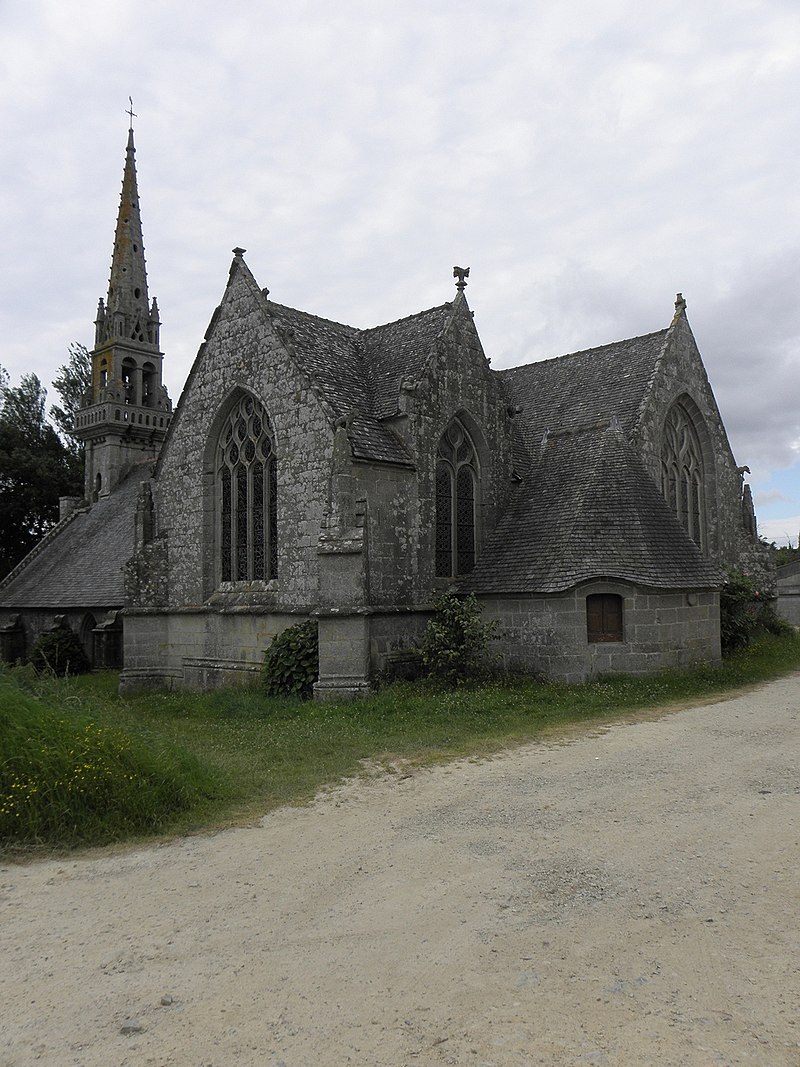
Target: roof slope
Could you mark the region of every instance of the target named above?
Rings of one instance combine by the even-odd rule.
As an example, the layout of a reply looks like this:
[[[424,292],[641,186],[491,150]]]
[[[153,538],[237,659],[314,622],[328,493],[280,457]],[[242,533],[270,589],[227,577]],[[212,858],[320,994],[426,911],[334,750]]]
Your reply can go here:
[[[103,497],[88,510],[76,512],[38,546],[0,588],[0,607],[121,608],[124,603],[124,564],[134,555],[134,516],[139,484],[146,475],[141,467],[133,470],[109,496]]]
[[[712,588],[721,584],[721,576],[683,529],[650,479],[640,459],[619,430],[608,428],[551,435],[480,556],[475,569],[458,584],[463,590],[484,593],[551,593],[563,591],[582,581],[602,577],[622,579],[657,588]]]
[[[267,308],[303,369],[318,387],[337,418],[347,417],[356,412],[351,428],[354,457],[409,465],[413,462],[401,439],[381,421],[397,412],[400,386],[404,379],[419,380],[439,335],[443,332],[452,313],[452,304],[446,304],[388,324],[364,331],[267,300]]]
[[[391,323],[365,331],[366,355],[372,379],[374,414],[379,418],[395,414],[401,384],[405,380],[418,381],[434,348],[437,338],[441,336],[453,313],[453,304],[447,303]]]
[[[641,405],[669,333],[665,330],[498,372],[504,387],[509,403],[522,408],[517,423],[525,455],[515,457],[524,472],[539,449],[544,431],[554,433],[600,423],[607,425],[615,415],[623,432],[631,436]]]

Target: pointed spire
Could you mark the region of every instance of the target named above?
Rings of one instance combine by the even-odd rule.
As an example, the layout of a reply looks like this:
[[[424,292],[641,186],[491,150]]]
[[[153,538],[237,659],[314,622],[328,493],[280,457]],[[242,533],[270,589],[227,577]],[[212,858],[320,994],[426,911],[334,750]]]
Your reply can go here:
[[[95,500],[112,492],[132,463],[148,458],[155,459],[168,431],[172,406],[163,382],[163,354],[159,349],[160,315],[156,299],[149,302],[139,206],[132,121],[135,116],[131,102],[126,156],[115,236],[107,301],[99,300],[95,321],[95,345],[92,351],[92,386],[76,416],[75,433],[85,444],[85,498]]]
[[[105,337],[114,336],[136,341],[149,341],[153,336],[149,303],[135,160],[134,135],[132,125],[129,129],[120,203],[116,227],[108,294],[106,302]]]

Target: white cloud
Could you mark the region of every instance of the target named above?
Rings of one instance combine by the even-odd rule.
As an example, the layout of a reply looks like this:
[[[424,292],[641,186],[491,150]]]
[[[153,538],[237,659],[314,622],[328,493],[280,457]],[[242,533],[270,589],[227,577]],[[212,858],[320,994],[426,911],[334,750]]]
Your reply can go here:
[[[800,515],[796,514],[777,519],[758,521],[758,531],[760,536],[770,543],[774,543],[779,546],[786,546],[797,547],[800,542]]]
[[[258,279],[280,300],[357,325],[374,325],[440,302],[451,293],[453,262],[473,267],[469,293],[485,348],[499,367],[662,328],[669,322],[675,291],[682,290],[738,458],[767,486],[771,470],[791,464],[798,442],[800,187],[800,8],[783,0],[643,4],[629,0],[576,0],[568,5],[472,0],[376,5],[365,0],[218,3],[84,0],[79,13],[59,0],[8,0],[0,7],[5,63],[0,82],[0,131],[9,161],[0,178],[3,364],[16,376],[32,366],[49,381],[72,340],[90,341],[94,308],[106,286],[123,159],[128,94],[134,97],[142,206],[151,288],[163,311],[167,379],[176,395],[224,284],[232,246],[242,244]]]
[[[783,493],[777,490],[770,490],[766,491],[759,491],[754,494],[754,503],[756,507],[764,506],[778,502],[789,503],[794,503],[794,498]]]

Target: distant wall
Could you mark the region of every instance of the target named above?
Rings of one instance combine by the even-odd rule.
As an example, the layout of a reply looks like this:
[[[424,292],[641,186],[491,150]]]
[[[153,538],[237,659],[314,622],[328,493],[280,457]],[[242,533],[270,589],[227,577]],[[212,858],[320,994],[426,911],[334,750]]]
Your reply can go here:
[[[786,620],[796,626],[800,626],[800,562],[787,564],[777,569],[777,589],[778,593],[777,606],[778,613]]]

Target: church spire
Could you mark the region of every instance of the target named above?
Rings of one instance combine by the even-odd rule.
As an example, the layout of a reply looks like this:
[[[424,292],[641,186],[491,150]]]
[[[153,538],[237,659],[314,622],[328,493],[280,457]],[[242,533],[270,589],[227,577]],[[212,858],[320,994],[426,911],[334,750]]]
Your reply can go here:
[[[75,434],[85,442],[86,498],[92,500],[111,492],[132,464],[156,456],[165,437],[171,414],[171,402],[162,381],[163,355],[159,348],[160,318],[156,300],[149,303],[137,182],[131,103],[127,148],[106,303],[100,299],[95,320],[95,345],[92,354],[92,383],[84,405],[76,415]]]
[[[129,129],[119,209],[117,218],[107,299],[105,305],[101,302],[98,312],[96,345],[115,337],[152,344],[159,346],[158,317],[149,303],[135,159],[134,131],[131,125]]]

